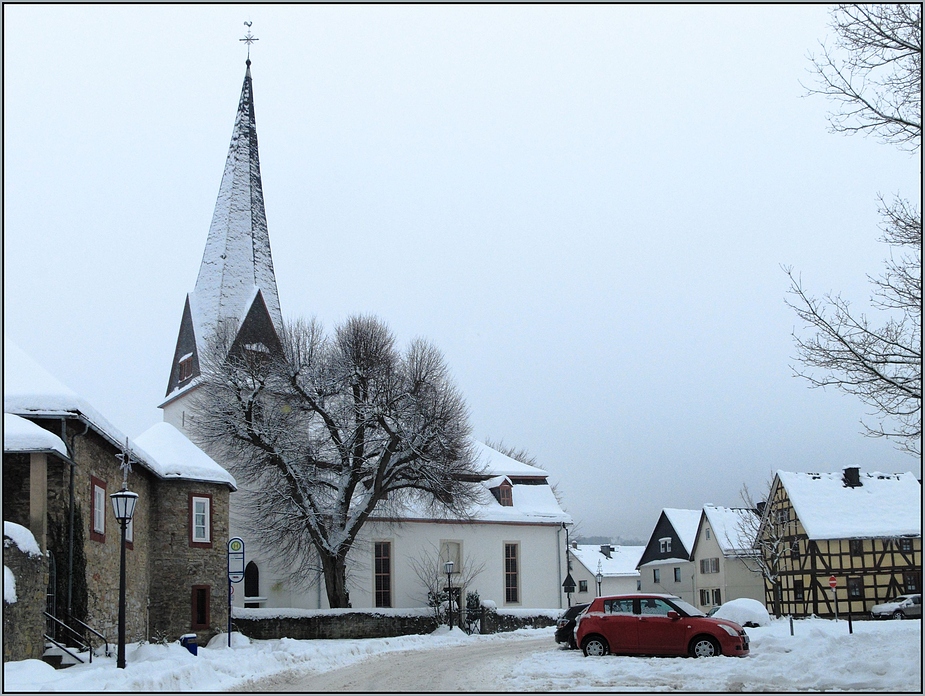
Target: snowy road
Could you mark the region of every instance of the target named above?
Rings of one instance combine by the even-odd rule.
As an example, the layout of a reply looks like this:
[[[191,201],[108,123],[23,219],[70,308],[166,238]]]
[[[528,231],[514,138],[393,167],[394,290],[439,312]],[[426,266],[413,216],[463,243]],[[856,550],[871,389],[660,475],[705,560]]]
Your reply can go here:
[[[415,650],[396,652],[373,657],[356,664],[319,674],[303,675],[289,673],[247,684],[241,691],[306,692],[365,692],[388,691],[409,692],[506,691],[512,686],[507,681],[516,664],[525,658],[560,652],[550,635],[504,643],[460,645],[437,650]]]

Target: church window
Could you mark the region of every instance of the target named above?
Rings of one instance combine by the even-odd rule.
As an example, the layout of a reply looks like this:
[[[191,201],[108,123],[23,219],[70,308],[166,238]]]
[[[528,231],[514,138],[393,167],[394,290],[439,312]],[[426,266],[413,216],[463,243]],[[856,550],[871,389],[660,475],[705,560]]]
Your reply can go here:
[[[504,543],[504,550],[505,590],[505,603],[519,603],[519,571],[518,558],[519,544],[515,543]]]
[[[461,542],[457,541],[451,541],[441,540],[440,545],[440,565],[439,572],[444,573],[444,563],[449,561],[454,563],[454,575],[462,572]]]
[[[387,541],[374,542],[374,557],[375,607],[392,607],[391,588],[392,573],[391,568],[391,542]]]
[[[192,377],[193,369],[193,354],[190,353],[179,359],[179,371],[178,380],[181,382],[186,380]]]
[[[259,577],[259,568],[254,561],[249,561],[246,566],[244,573],[244,586],[245,608],[259,608],[259,602],[251,602],[245,601],[249,598],[255,598],[259,597],[260,584]]]

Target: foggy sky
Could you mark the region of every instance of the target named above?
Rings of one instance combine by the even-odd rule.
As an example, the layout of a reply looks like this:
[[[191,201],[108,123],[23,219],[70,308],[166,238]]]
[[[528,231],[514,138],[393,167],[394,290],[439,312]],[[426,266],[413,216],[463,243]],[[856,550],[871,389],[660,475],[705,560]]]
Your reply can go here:
[[[244,21],[253,21],[252,76],[268,226],[284,318],[315,315],[329,327],[352,313],[376,313],[389,323],[402,344],[423,335],[442,349],[470,408],[474,435],[529,450],[555,482],[581,533],[647,539],[661,509],[740,504],[739,488],[760,489],[774,471],[920,471],[919,461],[861,433],[864,405],[835,391],[811,390],[790,371],[797,318],[784,303],[788,282],[780,265],[793,265],[814,295],[839,290],[861,308],[870,296],[865,274],[878,275],[890,250],[878,240],[877,193],[918,195],[918,159],[871,139],[828,134],[825,113],[836,106],[820,97],[804,97],[811,53],[828,34],[826,7],[794,5],[417,6],[5,5],[4,18],[4,333],[132,437],[159,420],[185,296],[194,286],[224,165],[245,68]]]

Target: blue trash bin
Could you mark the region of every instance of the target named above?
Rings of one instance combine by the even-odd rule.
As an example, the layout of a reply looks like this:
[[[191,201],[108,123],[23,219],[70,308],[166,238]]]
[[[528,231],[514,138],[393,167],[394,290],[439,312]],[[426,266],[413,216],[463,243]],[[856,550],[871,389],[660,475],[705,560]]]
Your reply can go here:
[[[198,655],[198,651],[197,634],[193,633],[189,633],[180,637],[180,644],[184,647],[193,655]]]

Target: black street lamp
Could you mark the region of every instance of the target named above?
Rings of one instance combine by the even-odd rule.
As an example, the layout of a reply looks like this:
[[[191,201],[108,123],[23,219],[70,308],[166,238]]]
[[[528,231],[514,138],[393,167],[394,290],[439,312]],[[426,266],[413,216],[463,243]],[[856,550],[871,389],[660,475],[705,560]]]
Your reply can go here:
[[[448,561],[444,563],[444,570],[447,575],[448,601],[448,624],[451,630],[453,626],[453,601],[451,581],[451,577],[454,567],[454,561]]]
[[[132,519],[139,494],[127,491],[123,482],[123,489],[110,495],[114,514],[121,527],[120,583],[119,594],[118,637],[117,668],[125,668],[125,627],[126,561],[125,549],[126,545],[126,531],[128,522]]]

